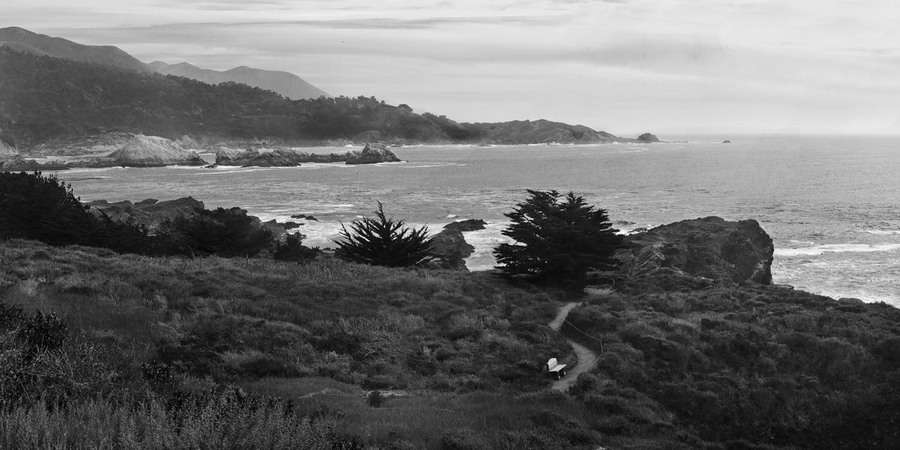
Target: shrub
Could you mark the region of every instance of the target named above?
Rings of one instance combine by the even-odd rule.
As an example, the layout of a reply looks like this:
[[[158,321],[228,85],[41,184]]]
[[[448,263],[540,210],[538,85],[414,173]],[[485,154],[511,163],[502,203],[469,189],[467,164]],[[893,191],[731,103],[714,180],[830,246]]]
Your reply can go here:
[[[361,263],[393,267],[404,267],[422,264],[434,258],[432,251],[432,238],[428,236],[428,230],[426,226],[416,229],[405,226],[405,221],[385,217],[382,203],[378,202],[375,218],[364,218],[354,221],[351,225],[349,231],[343,224],[340,237],[336,242],[338,246],[336,254],[344,259]]]
[[[502,271],[509,276],[527,276],[535,280],[584,283],[587,271],[591,269],[608,269],[615,266],[614,254],[622,244],[622,239],[611,226],[605,209],[597,209],[587,204],[582,196],[570,192],[560,201],[560,192],[527,190],[531,197],[518,205],[507,215],[513,223],[502,233],[514,240],[514,244],[500,244],[494,252]]]
[[[273,255],[274,259],[284,261],[305,262],[314,259],[319,253],[318,249],[306,247],[302,243],[303,236],[299,234],[288,234],[283,241],[279,241],[276,245]]]
[[[195,216],[182,216],[163,224],[161,233],[167,241],[164,252],[169,253],[195,255],[214,255],[226,257],[251,257],[271,246],[273,238],[272,233],[260,225],[255,217],[247,215],[245,210],[238,208],[225,209],[219,208],[215,210],[199,210]]]

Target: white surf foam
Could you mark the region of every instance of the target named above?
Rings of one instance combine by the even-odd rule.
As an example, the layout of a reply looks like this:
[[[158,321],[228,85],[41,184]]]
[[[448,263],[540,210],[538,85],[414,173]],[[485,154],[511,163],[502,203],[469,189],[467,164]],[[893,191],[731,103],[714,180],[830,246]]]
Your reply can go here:
[[[863,253],[886,252],[894,251],[900,249],[900,244],[890,243],[892,244],[827,244],[809,247],[793,248],[785,248],[775,249],[775,256],[786,257],[813,256],[819,256],[828,253]]]

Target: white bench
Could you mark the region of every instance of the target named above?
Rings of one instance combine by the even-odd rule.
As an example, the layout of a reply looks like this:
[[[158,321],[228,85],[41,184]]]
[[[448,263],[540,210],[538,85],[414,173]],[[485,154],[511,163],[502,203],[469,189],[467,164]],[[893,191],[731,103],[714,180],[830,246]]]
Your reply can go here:
[[[548,373],[555,375],[557,379],[560,379],[566,375],[566,364],[559,364],[557,358],[552,358],[547,361],[547,367]]]

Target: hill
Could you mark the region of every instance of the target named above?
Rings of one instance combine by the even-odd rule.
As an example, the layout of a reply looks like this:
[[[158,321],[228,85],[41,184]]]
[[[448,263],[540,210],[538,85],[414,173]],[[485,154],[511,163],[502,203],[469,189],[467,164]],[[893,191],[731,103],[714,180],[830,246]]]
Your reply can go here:
[[[370,97],[347,98],[343,97],[292,101],[272,92],[232,82],[213,85],[185,78],[151,73],[125,72],[116,68],[27,53],[0,47],[0,133],[6,141],[24,151],[42,144],[66,146],[70,140],[116,131],[178,139],[188,136],[202,142],[241,141],[267,141],[273,144],[312,145],[333,141],[378,141],[402,143],[484,143],[515,144],[538,143],[584,143],[630,141],[584,127],[546,121],[524,121],[495,124],[458,123],[443,116],[415,113],[407,105],[394,106]]]
[[[79,44],[62,38],[49,36],[32,32],[18,27],[0,28],[0,46],[37,55],[42,55],[82,62],[96,64],[138,72],[149,72],[149,70],[143,63],[117,47],[111,46],[92,46]]]
[[[172,65],[157,61],[148,64],[148,67],[158,73],[188,78],[211,84],[218,84],[230,82],[240,83],[275,92],[293,100],[312,99],[329,96],[329,94],[292,73],[280,71],[271,71],[242,66],[225,71],[218,71],[202,68],[186,63],[172,64]]]

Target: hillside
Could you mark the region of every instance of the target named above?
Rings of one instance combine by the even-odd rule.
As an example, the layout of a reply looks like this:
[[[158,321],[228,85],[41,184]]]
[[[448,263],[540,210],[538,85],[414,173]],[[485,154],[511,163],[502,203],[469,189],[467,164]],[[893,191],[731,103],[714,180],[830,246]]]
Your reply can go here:
[[[53,247],[30,241],[0,241],[0,305],[8,328],[13,305],[55,313],[69,328],[61,348],[29,360],[11,359],[5,377],[24,369],[30,376],[13,391],[0,391],[15,409],[0,418],[0,424],[22,422],[4,435],[6,447],[24,447],[33,436],[68,436],[84,448],[102,437],[141,435],[140,448],[155,448],[164,439],[205,439],[209,442],[266,442],[271,428],[288,420],[290,442],[266,447],[285,448],[381,448],[575,448],[658,449],[897,448],[900,411],[897,371],[900,366],[900,311],[887,305],[836,300],[775,286],[730,282],[731,273],[718,280],[694,274],[693,256],[705,260],[713,246],[687,255],[662,255],[686,266],[665,265],[617,283],[616,290],[587,295],[562,326],[562,334],[599,354],[598,364],[566,393],[552,392],[542,364],[550,354],[572,365],[574,358],[563,340],[547,326],[561,301],[571,300],[559,292],[512,285],[487,273],[392,269],[351,264],[324,256],[305,264],[282,263],[260,258],[149,258],[84,247]],[[97,435],[97,416],[134,418],[138,432],[114,425]],[[231,426],[198,423],[195,433],[181,436],[179,422],[199,420],[203,414],[217,416]],[[30,408],[39,398],[68,402],[65,409]],[[0,341],[13,356],[21,352],[9,338]],[[237,419],[252,421],[253,427],[240,434]],[[639,239],[653,248],[660,232]],[[685,223],[676,226],[688,233],[703,233]],[[152,424],[137,418],[154,416]],[[75,375],[56,376],[66,369]]]
[[[443,116],[415,113],[407,105],[393,106],[371,97],[348,98],[344,97],[292,101],[272,92],[232,82],[212,85],[185,78],[148,73],[126,72],[115,68],[25,53],[0,47],[0,138],[24,151],[40,145],[67,147],[69,141],[114,131],[178,139],[188,136],[198,141],[212,143],[227,141],[266,141],[273,144],[314,145],[333,141],[417,143],[584,143],[630,141],[584,127],[545,121],[480,124],[458,123]]]
[[[79,44],[62,38],[47,36],[16,27],[0,28],[0,46],[37,55],[43,55],[80,62],[96,64],[138,72],[148,72],[149,70],[143,63],[117,47],[111,46],[92,46]]]
[[[171,64],[172,65],[157,61],[147,66],[158,73],[188,78],[211,84],[218,84],[230,82],[240,83],[278,93],[293,100],[310,99],[329,96],[329,94],[307,82],[298,76],[288,72],[264,70],[243,66],[224,71],[205,69],[187,63]]]

